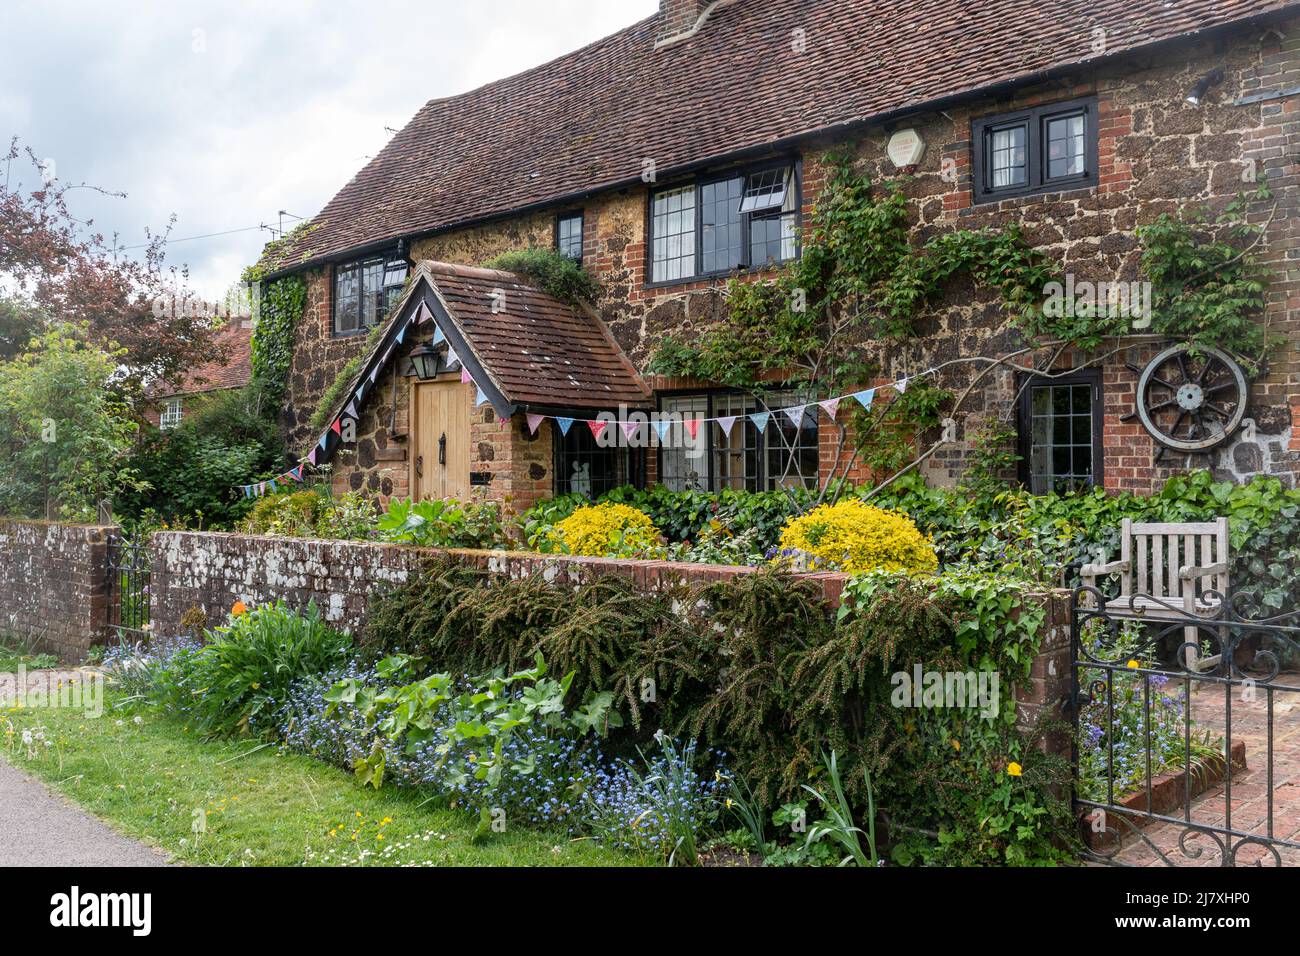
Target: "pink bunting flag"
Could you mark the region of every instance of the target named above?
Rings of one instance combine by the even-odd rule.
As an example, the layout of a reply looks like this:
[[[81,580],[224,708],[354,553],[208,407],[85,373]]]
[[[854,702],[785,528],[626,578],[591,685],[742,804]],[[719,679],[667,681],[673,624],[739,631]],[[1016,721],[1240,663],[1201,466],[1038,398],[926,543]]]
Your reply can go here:
[[[467,368],[462,365],[461,372],[461,384],[467,384],[473,381],[473,380]]]
[[[601,420],[592,420],[587,422],[594,438],[599,439],[607,427],[608,422]]]
[[[638,432],[640,427],[640,423],[631,421],[624,421],[621,426],[623,432],[629,442],[634,441]]]
[[[544,415],[528,413],[526,417],[527,422],[530,433],[535,435],[545,417]]]
[[[683,424],[692,439],[696,438],[698,434],[700,423],[700,418],[683,419]]]
[[[318,448],[314,447],[310,453],[307,458],[308,462],[314,466],[316,465]]]
[[[330,429],[336,434],[341,435],[341,419],[335,419],[332,423]]]
[[[830,419],[834,421],[836,417],[840,400],[839,397],[820,401],[819,404],[825,411]]]

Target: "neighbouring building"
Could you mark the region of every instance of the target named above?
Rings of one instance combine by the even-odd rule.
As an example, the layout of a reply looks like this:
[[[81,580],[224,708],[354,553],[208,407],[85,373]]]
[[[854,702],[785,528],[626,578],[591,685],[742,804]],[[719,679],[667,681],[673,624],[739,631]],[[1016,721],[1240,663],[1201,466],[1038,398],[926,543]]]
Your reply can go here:
[[[247,386],[251,378],[251,324],[236,319],[230,321],[215,333],[212,344],[213,359],[189,370],[176,382],[158,382],[148,390],[144,414],[145,420],[163,429],[174,428],[203,401],[214,394]]]
[[[389,496],[462,494],[476,487],[521,507],[550,494],[660,481],[672,487],[765,489],[818,480],[832,466],[828,410],[754,420],[752,397],[708,383],[650,375],[648,358],[663,335],[702,328],[723,313],[728,279],[799,256],[806,223],[826,182],[828,150],[846,151],[877,180],[905,173],[914,234],[1017,223],[1030,243],[1081,281],[1134,281],[1138,276],[1137,227],[1192,203],[1228,199],[1254,175],[1267,178],[1277,202],[1260,249],[1273,273],[1265,322],[1289,342],[1235,399],[1220,423],[1190,430],[1181,415],[1164,440],[1134,416],[1142,372],[1169,345],[1139,334],[1110,346],[1076,375],[1055,378],[1002,367],[984,374],[943,450],[921,465],[929,481],[957,480],[983,422],[1005,420],[1019,429],[1025,481],[1034,488],[1087,484],[1145,493],[1179,470],[1204,466],[1234,480],[1269,472],[1292,484],[1300,468],[1300,207],[1300,4],[1257,0],[1070,0],[1054,3],[1006,0],[976,8],[950,0],[663,0],[659,14],[557,60],[462,95],[432,100],[307,225],[275,250],[269,279],[300,273],[308,283],[283,417],[295,450],[319,465],[330,464],[337,487]],[[917,375],[962,355],[1003,354],[1017,347],[994,293],[957,281],[906,346],[878,347],[879,384]],[[580,261],[604,289],[592,311],[564,304],[517,276],[481,269],[495,254],[531,246],[554,247]],[[585,422],[618,408],[703,421],[694,446],[610,447]],[[365,353],[323,436],[306,427],[341,367]],[[957,364],[935,374],[945,389],[967,388],[976,371]],[[1177,392],[1197,423],[1211,400],[1197,388]],[[825,397],[790,395],[790,405]]]

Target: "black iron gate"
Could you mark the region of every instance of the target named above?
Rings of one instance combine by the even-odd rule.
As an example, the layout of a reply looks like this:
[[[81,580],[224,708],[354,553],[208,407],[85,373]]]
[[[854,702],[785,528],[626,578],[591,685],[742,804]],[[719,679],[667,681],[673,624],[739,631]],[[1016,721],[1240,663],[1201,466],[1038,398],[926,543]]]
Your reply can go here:
[[[152,562],[152,552],[149,534],[118,534],[110,538],[108,548],[107,610],[109,633],[124,643],[147,639],[150,617],[150,599],[149,590]]]
[[[1110,603],[1094,588],[1078,588],[1072,599],[1074,759],[1074,803],[1087,860],[1117,865],[1300,865],[1300,787],[1293,786],[1300,766],[1300,610],[1272,614],[1243,595],[1227,600],[1209,591],[1210,613],[1200,614],[1143,594]]]

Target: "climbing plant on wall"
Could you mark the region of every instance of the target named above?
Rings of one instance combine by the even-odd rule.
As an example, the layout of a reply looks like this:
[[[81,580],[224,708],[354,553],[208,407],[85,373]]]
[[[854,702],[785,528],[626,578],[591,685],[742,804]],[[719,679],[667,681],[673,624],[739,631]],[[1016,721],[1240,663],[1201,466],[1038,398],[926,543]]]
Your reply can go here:
[[[259,316],[251,338],[251,358],[253,382],[261,391],[265,408],[272,412],[280,407],[284,394],[291,365],[298,320],[302,314],[306,299],[306,282],[300,275],[291,275],[269,282],[263,283]]]
[[[943,411],[955,412],[993,367],[1033,373],[1055,364],[1071,346],[1087,351],[1083,365],[1100,363],[1102,342],[1136,332],[1229,349],[1261,361],[1271,341],[1259,320],[1265,304],[1267,273],[1256,252],[1269,223],[1251,220],[1257,202],[1271,197],[1264,183],[1225,204],[1165,214],[1138,230],[1143,278],[1148,283],[1147,314],[1136,316],[1130,304],[1118,311],[1102,294],[1064,310],[1049,307],[1058,267],[1026,244],[1017,227],[951,230],[916,241],[900,181],[873,183],[855,169],[850,156],[825,156],[829,177],[803,239],[802,255],[759,281],[737,276],[727,285],[728,316],[710,327],[663,339],[652,358],[651,370],[661,374],[697,378],[748,391],[760,401],[774,388],[800,387],[812,398],[842,395],[860,387],[882,371],[872,366],[872,349],[880,343],[902,344],[919,336],[918,320],[952,279],[962,276],[997,293],[1020,348],[997,355],[962,354],[945,365],[967,363],[978,370],[961,393],[948,397],[932,386],[893,403],[880,403],[871,411],[853,410],[850,431],[838,424],[841,448],[850,435],[854,448],[834,461],[846,475],[861,457],[878,473],[913,468],[942,444],[915,455],[915,437],[938,424]],[[823,483],[822,496],[837,485],[835,468]]]

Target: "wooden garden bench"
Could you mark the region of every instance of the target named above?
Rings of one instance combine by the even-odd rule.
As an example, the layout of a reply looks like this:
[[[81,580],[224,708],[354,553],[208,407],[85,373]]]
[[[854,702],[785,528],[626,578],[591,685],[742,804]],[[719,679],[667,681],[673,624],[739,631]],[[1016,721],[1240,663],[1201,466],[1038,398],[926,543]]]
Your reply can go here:
[[[1079,572],[1085,585],[1096,588],[1101,577],[1120,575],[1120,596],[1106,602],[1106,611],[1110,617],[1139,620],[1164,621],[1218,614],[1229,593],[1229,563],[1228,518],[1221,517],[1209,522],[1137,523],[1125,518],[1122,523],[1119,561],[1084,565]],[[1188,666],[1205,670],[1218,664],[1220,657],[1202,658],[1189,649]],[[1185,643],[1199,644],[1196,625],[1185,628]]]

